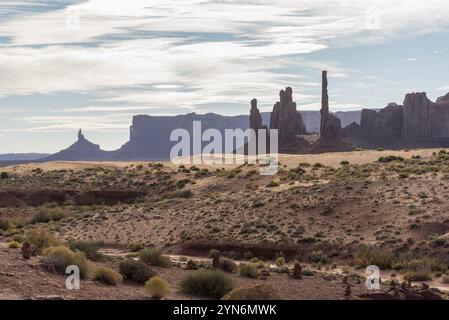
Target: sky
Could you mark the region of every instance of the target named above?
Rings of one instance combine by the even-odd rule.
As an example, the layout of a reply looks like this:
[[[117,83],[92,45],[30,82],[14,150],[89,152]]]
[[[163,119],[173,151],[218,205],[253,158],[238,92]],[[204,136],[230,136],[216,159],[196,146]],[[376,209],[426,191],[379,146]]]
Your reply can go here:
[[[83,128],[86,137],[106,150],[117,149],[129,139],[129,127],[135,114],[169,115],[212,112],[226,115],[249,114],[251,98],[258,98],[260,111],[271,111],[280,89],[291,85],[299,110],[320,110],[321,70],[329,70],[330,111],[338,111],[385,107],[390,102],[402,103],[407,92],[426,91],[431,101],[449,92],[449,6],[446,0],[340,0],[169,0],[31,0],[13,1],[1,0],[0,5],[0,153],[19,152],[55,152],[75,142],[78,128]]]

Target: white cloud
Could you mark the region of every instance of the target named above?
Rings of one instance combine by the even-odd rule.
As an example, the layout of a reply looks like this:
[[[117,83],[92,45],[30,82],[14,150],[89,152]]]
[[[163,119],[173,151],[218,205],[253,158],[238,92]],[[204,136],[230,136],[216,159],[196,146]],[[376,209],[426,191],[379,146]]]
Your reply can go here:
[[[342,1],[332,0],[257,0],[242,1],[232,0],[131,0],[90,0],[69,6],[80,11],[80,30],[68,30],[65,26],[67,15],[66,9],[48,10],[48,1],[1,2],[0,9],[14,13],[10,18],[0,20],[0,34],[9,39],[0,49],[0,96],[17,95],[70,93],[89,93],[97,97],[96,102],[112,106],[89,106],[82,108],[65,108],[65,112],[122,112],[149,109],[162,109],[181,108],[194,111],[201,105],[215,103],[239,103],[248,105],[251,98],[256,97],[264,105],[272,105],[278,98],[277,91],[288,83],[304,90],[295,90],[295,97],[299,104],[317,99],[316,94],[308,91],[320,87],[318,70],[328,69],[330,78],[343,78],[352,80],[358,72],[341,66],[332,61],[313,61],[303,55],[327,48],[390,41],[402,36],[430,33],[448,27],[449,7],[444,0],[413,1],[361,0]],[[106,123],[90,122],[92,118],[47,117],[27,119],[35,130],[45,130],[78,127],[84,120],[96,127],[123,128],[124,124],[108,119]],[[24,11],[19,8],[32,4],[47,6],[45,11]],[[311,80],[295,73],[302,68],[316,73],[317,77]],[[359,76],[354,85],[368,86]],[[370,82],[383,82],[378,77]]]

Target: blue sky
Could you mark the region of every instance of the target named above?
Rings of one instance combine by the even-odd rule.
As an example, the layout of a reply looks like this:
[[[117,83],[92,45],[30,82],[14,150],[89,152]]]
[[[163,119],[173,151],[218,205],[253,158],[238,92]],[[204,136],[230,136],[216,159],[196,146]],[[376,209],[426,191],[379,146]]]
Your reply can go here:
[[[249,113],[249,100],[258,98],[261,111],[270,111],[280,89],[292,85],[299,110],[320,110],[320,70],[329,70],[331,107],[333,111],[384,107],[390,102],[402,102],[405,92],[426,91],[432,100],[449,92],[449,40],[449,6],[445,0],[410,1],[364,0],[337,1],[333,0],[249,0],[245,1],[229,0],[78,0],[0,1],[0,141],[0,153],[15,152],[55,152],[74,142],[78,128],[83,128],[87,138],[108,150],[116,149],[128,140],[130,123],[134,114],[166,115],[213,112],[229,115]]]

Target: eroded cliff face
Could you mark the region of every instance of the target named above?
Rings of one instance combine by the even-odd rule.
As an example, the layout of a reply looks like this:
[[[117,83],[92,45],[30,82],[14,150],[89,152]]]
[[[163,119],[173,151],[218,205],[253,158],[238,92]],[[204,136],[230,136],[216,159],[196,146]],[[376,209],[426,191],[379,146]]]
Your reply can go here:
[[[376,137],[383,138],[399,138],[401,135],[403,116],[403,107],[398,105],[395,103],[390,103],[387,107],[378,111],[370,109],[363,109],[361,115],[360,133],[363,137],[376,138]]]
[[[281,90],[279,94],[280,100],[273,106],[273,110],[270,117],[270,129],[279,129],[279,141],[280,145],[287,143],[293,137],[299,134],[305,134],[305,127],[301,116],[297,110],[297,106],[292,97],[293,91],[291,87],[287,87],[285,90]]]
[[[431,136],[437,138],[449,138],[449,93],[444,96],[437,99],[436,103],[431,106],[430,111],[430,125],[431,123],[430,132]]]
[[[322,89],[321,114],[320,137],[312,147],[311,152],[317,153],[324,152],[349,151],[353,149],[352,146],[343,139],[343,131],[341,127],[341,120],[329,112],[329,103],[328,88],[327,71],[322,71]]]
[[[426,93],[422,92],[423,93],[413,93],[407,94],[404,100],[403,118],[402,127],[402,137],[407,138],[428,138],[431,136],[431,132],[430,111],[432,103],[427,97]]]
[[[344,128],[344,133],[359,145],[365,147],[371,147],[380,146],[396,148],[405,147],[444,147],[449,145],[449,93],[444,96],[438,98],[435,103],[430,100],[424,92],[419,93],[410,93],[405,96],[403,107],[392,102],[385,108],[379,111],[366,109],[362,110],[360,126],[354,125],[350,128]]]
[[[262,117],[260,112],[257,106],[257,99],[253,99],[251,102],[250,117],[250,128],[255,130],[262,129],[263,127],[262,121]]]

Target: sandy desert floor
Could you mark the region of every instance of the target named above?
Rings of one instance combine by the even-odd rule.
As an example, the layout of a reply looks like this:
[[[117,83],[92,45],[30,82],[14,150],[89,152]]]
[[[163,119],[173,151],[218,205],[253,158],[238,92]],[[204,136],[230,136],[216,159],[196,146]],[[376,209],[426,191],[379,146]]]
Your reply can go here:
[[[0,181],[0,240],[3,244],[0,253],[0,281],[7,290],[3,295],[20,298],[59,295],[76,298],[147,298],[143,287],[126,283],[113,287],[98,283],[91,278],[85,282],[86,290],[75,294],[65,292],[60,286],[63,277],[49,273],[41,268],[42,255],[28,260],[21,259],[20,250],[6,248],[11,241],[24,242],[33,230],[45,231],[63,243],[70,240],[83,240],[104,249],[120,250],[124,256],[109,257],[106,262],[89,262],[93,271],[102,263],[117,271],[118,259],[126,259],[126,252],[130,246],[157,247],[166,255],[182,254],[205,259],[211,249],[218,249],[223,256],[238,262],[248,256],[256,257],[267,265],[273,264],[278,256],[283,256],[287,261],[283,273],[268,267],[270,275],[267,280],[248,279],[235,273],[229,274],[238,288],[261,282],[279,288],[281,296],[287,299],[343,299],[345,287],[342,282],[344,276],[353,275],[354,298],[364,290],[363,269],[368,264],[380,264],[383,271],[399,280],[410,279],[418,285],[422,281],[443,290],[447,287],[449,258],[449,153],[438,148],[396,151],[360,151],[311,155],[279,155],[279,172],[273,176],[261,176],[258,171],[264,166],[257,164],[221,165],[176,165],[172,163],[102,162],[56,162],[22,165],[0,168],[3,177]],[[168,269],[158,268],[157,274],[167,279],[173,289],[170,298],[193,298],[179,289],[179,282],[189,271],[180,265]],[[289,276],[296,260],[313,272],[302,281],[291,282]],[[31,279],[36,271],[36,281]],[[48,285],[36,285],[48,281]]]

